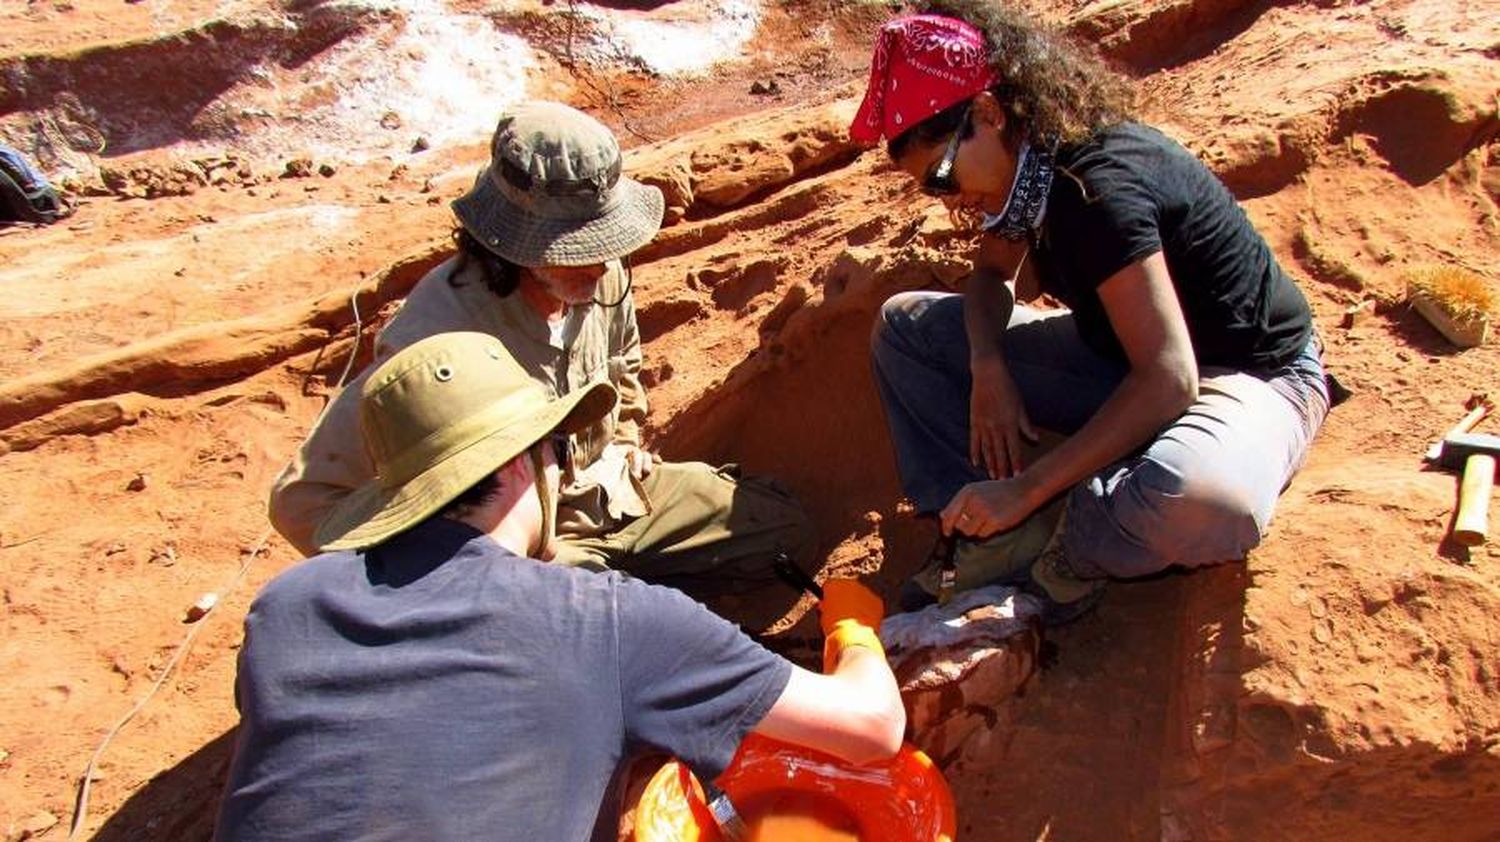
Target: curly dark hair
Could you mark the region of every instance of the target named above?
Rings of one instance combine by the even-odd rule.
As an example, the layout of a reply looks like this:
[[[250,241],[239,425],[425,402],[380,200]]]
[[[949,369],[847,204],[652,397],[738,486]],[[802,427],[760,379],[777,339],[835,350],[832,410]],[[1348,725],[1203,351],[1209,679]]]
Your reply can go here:
[[[462,225],[456,225],[452,235],[457,247],[459,263],[457,269],[461,271],[472,261],[480,266],[486,287],[497,296],[503,298],[515,291],[520,279],[521,267],[488,249]],[[450,275],[450,284],[460,273],[456,271]]]
[[[991,0],[932,0],[916,4],[913,11],[965,20],[983,33],[992,66],[1001,80],[990,89],[1009,116],[1007,135],[1018,140],[1022,136],[1034,143],[1078,143],[1086,140],[1102,129],[1134,118],[1135,92],[1129,80],[1109,68],[1097,54],[1062,36],[1008,3]],[[915,139],[925,144],[937,143],[961,128],[967,135],[973,128],[960,125],[968,101],[947,108],[890,140],[887,149],[893,160],[901,157]]]

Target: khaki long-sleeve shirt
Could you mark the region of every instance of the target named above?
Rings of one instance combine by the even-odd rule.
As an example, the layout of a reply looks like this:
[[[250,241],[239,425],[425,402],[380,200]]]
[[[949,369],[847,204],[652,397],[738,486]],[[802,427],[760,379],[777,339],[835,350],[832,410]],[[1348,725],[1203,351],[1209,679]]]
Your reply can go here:
[[[571,307],[556,340],[546,321],[516,293],[501,299],[486,287],[478,267],[451,258],[420,280],[395,316],[376,338],[375,363],[340,391],[273,486],[268,513],[275,528],[300,551],[310,555],[317,551],[313,536],[319,522],[340,499],[374,476],[374,465],[365,450],[359,427],[359,397],[362,385],[376,365],[403,348],[429,336],[448,331],[477,331],[497,337],[526,371],[555,397],[607,379],[620,395],[614,412],[594,425],[574,435],[575,470],[565,478],[560,495],[557,532],[562,536],[586,536],[606,531],[616,519],[646,514],[650,507],[639,484],[631,475],[624,445],[638,447],[647,411],[646,396],[639,379],[642,356],[633,300],[628,294],[618,307],[606,308],[593,304]],[[598,300],[615,301],[625,289],[625,274],[618,262],[613,262],[599,287]]]

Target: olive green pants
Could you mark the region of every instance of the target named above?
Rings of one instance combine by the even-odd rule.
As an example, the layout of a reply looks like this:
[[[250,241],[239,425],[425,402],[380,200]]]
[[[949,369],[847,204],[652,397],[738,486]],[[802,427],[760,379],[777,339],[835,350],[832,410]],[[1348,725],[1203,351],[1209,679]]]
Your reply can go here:
[[[620,522],[614,530],[592,537],[559,536],[556,562],[594,568],[619,570],[648,582],[677,588],[753,634],[766,630],[789,611],[801,594],[775,576],[772,565],[782,552],[811,574],[816,542],[809,520],[795,499],[771,479],[754,477],[736,478],[732,469],[717,469],[701,462],[658,463],[643,482],[652,513]]]

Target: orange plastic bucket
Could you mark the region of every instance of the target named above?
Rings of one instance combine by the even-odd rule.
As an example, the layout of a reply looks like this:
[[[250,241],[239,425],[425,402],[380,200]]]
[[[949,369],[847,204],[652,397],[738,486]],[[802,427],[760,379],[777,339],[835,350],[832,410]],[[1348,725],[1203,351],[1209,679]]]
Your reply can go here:
[[[733,763],[718,781],[748,827],[747,842],[797,842],[802,839],[823,842],[953,842],[956,822],[953,800],[945,780],[928,757],[908,743],[889,761],[856,767],[821,753],[752,734],[745,739]],[[637,806],[634,842],[724,842],[704,799],[701,786],[685,766],[673,760],[661,768],[648,783]]]

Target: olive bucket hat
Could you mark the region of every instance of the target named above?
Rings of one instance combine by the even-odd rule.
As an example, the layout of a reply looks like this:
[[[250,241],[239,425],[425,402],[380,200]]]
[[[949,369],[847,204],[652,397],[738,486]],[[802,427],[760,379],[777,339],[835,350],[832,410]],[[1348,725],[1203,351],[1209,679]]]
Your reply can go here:
[[[365,447],[377,475],[339,502],[320,523],[314,539],[322,550],[360,549],[378,544],[427,519],[488,474],[523,453],[554,431],[575,432],[612,411],[617,394],[605,381],[554,399],[515,362],[496,337],[474,332],[452,332],[428,337],[396,353],[374,371],[360,390],[360,425]]]
[[[451,204],[467,232],[499,256],[524,267],[595,265],[620,258],[648,243],[660,228],[664,204],[661,192],[622,175],[622,159],[617,140],[608,128],[588,115],[560,103],[536,101],[514,106],[501,116],[491,144],[491,163],[480,173],[471,191]]]

